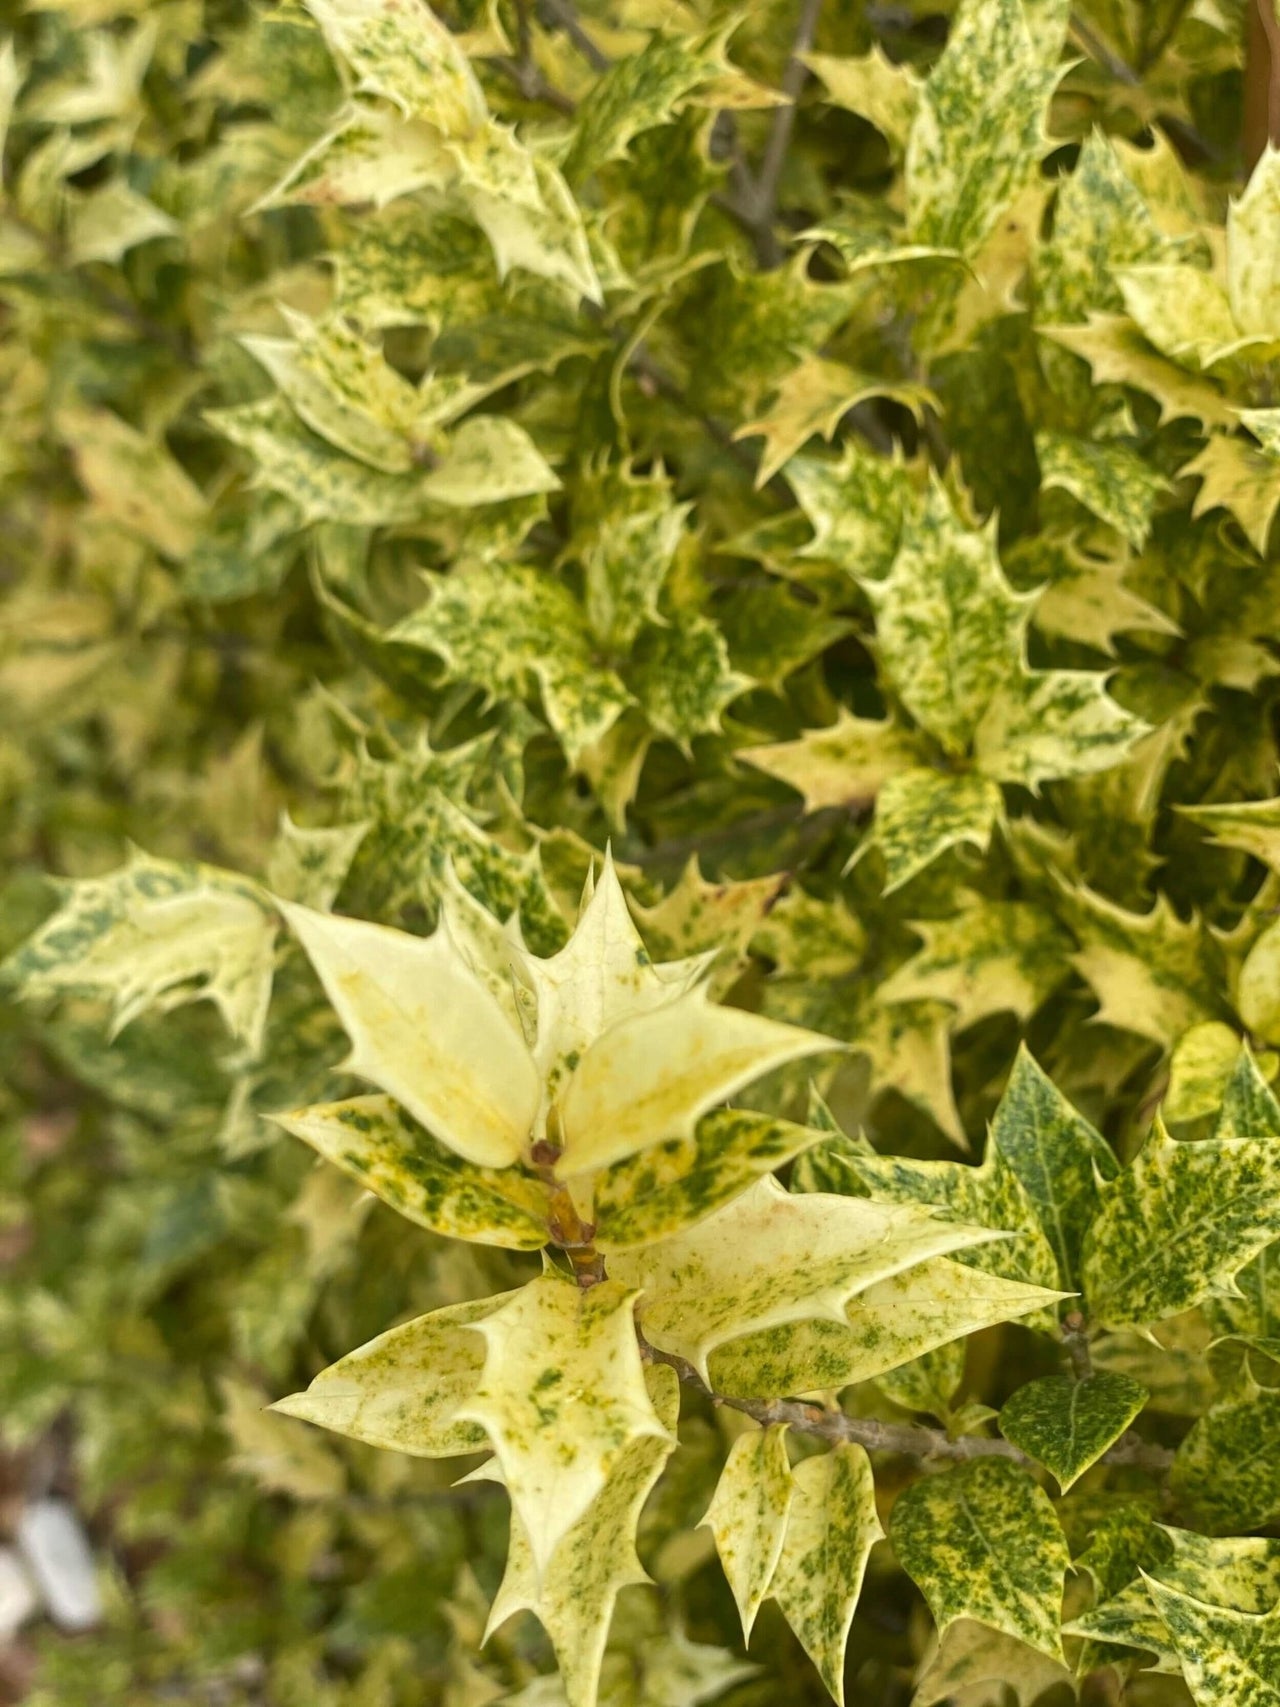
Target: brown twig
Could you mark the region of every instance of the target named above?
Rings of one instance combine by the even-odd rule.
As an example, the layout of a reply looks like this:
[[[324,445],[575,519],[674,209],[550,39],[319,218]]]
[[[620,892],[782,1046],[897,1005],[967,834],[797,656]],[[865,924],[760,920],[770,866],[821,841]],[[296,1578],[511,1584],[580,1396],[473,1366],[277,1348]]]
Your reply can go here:
[[[835,1444],[854,1442],[871,1451],[884,1451],[923,1459],[940,1458],[961,1461],[998,1456],[1034,1469],[1036,1462],[1005,1439],[968,1435],[953,1437],[940,1430],[913,1424],[888,1423],[875,1418],[851,1417],[842,1411],[791,1399],[740,1398],[716,1393],[688,1360],[652,1346],[637,1329],[642,1358],[653,1363],[663,1363],[674,1369],[682,1382],[696,1389],[713,1402],[751,1417],[762,1427],[782,1424]],[[1098,1462],[1130,1466],[1156,1472],[1167,1471],[1173,1460],[1173,1452],[1129,1433],[1102,1455]]]
[[[781,263],[783,252],[773,231],[777,208],[778,189],[794,129],[797,100],[810,73],[800,56],[811,49],[823,0],[803,0],[790,56],[779,86],[787,101],[776,112],[754,187],[752,221],[758,233],[761,265],[775,267]]]
[[[1252,171],[1268,142],[1280,143],[1280,25],[1273,0],[1252,0],[1249,6],[1244,89],[1244,113],[1243,146],[1246,170]]]

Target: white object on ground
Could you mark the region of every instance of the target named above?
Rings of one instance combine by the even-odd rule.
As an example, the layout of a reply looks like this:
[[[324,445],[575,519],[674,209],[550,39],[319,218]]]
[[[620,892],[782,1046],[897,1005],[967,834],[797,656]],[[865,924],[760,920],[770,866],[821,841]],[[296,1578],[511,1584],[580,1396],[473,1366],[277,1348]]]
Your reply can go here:
[[[82,1631],[100,1622],[102,1607],[90,1545],[78,1516],[70,1505],[59,1499],[41,1499],[26,1506],[18,1520],[16,1535],[17,1546],[54,1622],[67,1631]]]

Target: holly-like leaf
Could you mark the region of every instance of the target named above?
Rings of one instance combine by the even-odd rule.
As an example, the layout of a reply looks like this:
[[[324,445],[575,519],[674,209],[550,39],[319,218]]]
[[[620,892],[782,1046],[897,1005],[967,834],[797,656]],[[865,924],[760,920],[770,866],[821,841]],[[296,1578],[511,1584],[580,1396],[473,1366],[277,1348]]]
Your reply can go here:
[[[671,1437],[648,1396],[634,1326],[635,1292],[613,1279],[586,1291],[556,1272],[546,1272],[475,1323],[486,1353],[479,1384],[458,1410],[462,1420],[480,1424],[492,1441],[512,1502],[521,1519],[539,1579],[544,1575],[559,1542],[591,1506],[631,1444],[647,1435],[668,1443]]]
[[[534,1063],[514,1023],[457,946],[447,927],[424,939],[367,922],[320,913],[289,904],[285,915],[304,947],[353,1045],[346,1068],[387,1092],[436,1137],[459,1156],[481,1168],[505,1168],[520,1157],[537,1113],[540,1089]]]
[[[1091,313],[1085,326],[1043,327],[1044,335],[1089,363],[1095,385],[1122,384],[1151,396],[1159,403],[1161,422],[1190,417],[1206,426],[1233,426],[1237,416],[1222,393],[1210,379],[1187,371],[1175,362],[1158,353],[1126,315]]]
[[[255,1055],[261,1050],[273,977],[277,918],[266,893],[251,881],[206,865],[157,860],[134,849],[127,864],[109,875],[63,885],[63,905],[4,964],[4,976],[34,1000],[67,992],[87,992],[111,1001],[113,1037],[148,1008],[164,1011],[203,998],[214,1002],[232,1034]]]
[[[445,576],[432,577],[430,601],[391,630],[389,638],[430,650],[442,658],[452,676],[481,685],[488,693],[520,695],[530,680],[537,680],[547,717],[561,739],[571,763],[577,763],[586,747],[602,738],[632,700],[617,673],[594,662],[594,644],[583,613],[567,588],[550,576],[524,565],[473,565]]]
[[[1059,1625],[1068,1551],[1049,1498],[1024,1471],[1006,1460],[990,1458],[962,1464],[918,1481],[900,1496],[893,1509],[889,1538],[900,1563],[921,1588],[941,1633],[957,1619],[968,1618],[1014,1637],[1054,1659],[1062,1659]]]
[[[1151,1576],[1146,1580],[1149,1594],[1182,1662],[1184,1674],[1198,1707],[1275,1707],[1280,1701],[1280,1607],[1256,1615],[1206,1604],[1195,1597],[1170,1589]]]
[[[541,1249],[548,1241],[549,1204],[545,1187],[517,1170],[477,1166],[437,1140],[387,1096],[363,1096],[343,1102],[299,1109],[272,1118],[380,1197],[408,1219],[439,1234],[519,1250]]]
[[[474,1396],[482,1377],[486,1350],[473,1325],[517,1294],[506,1294],[437,1309],[382,1334],[321,1372],[306,1390],[276,1402],[274,1409],[376,1446],[436,1459],[480,1450],[488,1443],[484,1428],[463,1414],[463,1408]]]
[[[1034,268],[1037,321],[1048,324],[1083,321],[1091,310],[1119,310],[1123,300],[1114,275],[1119,268],[1158,260],[1165,244],[1140,190],[1125,170],[1113,140],[1095,128],[1085,140],[1072,173],[1061,180],[1055,203],[1052,236],[1037,249]]]
[[[872,1469],[865,1450],[856,1444],[844,1443],[828,1453],[805,1459],[792,1473],[793,1489],[780,1556],[768,1590],[816,1667],[829,1693],[844,1707],[844,1652],[871,1548],[884,1534],[877,1517]]]
[[[1004,813],[1000,787],[986,777],[971,773],[955,774],[923,767],[914,767],[894,773],[884,781],[877,796],[873,840],[885,862],[885,895],[899,889],[950,848],[969,844],[984,853],[989,846],[993,829]]]
[[[874,578],[888,570],[898,549],[905,520],[918,505],[916,472],[897,455],[882,458],[852,439],[843,446],[838,460],[794,456],[785,468],[786,478],[815,533],[802,555],[831,562],[855,576]]]
[[[1180,813],[1212,835],[1214,845],[1239,849],[1253,856],[1274,871],[1280,872],[1280,798],[1247,802],[1179,807]]]
[[[284,899],[322,910],[328,910],[340,891],[357,851],[369,828],[369,824],[360,822],[312,829],[296,825],[286,811],[282,816],[279,831],[268,855],[266,881],[271,891]]]
[[[1243,194],[1230,205],[1227,217],[1227,292],[1235,323],[1244,336],[1273,340],[1280,336],[1280,268],[1276,261],[1273,238],[1276,220],[1280,215],[1280,149],[1268,145],[1257,162]]]
[[[1102,1189],[1100,1208],[1085,1237],[1081,1271],[1089,1312],[1098,1323],[1109,1327],[1143,1326],[1187,1310],[1224,1285],[1274,1237],[1280,1206],[1280,1149],[1271,1141],[1248,1138],[1176,1143],[1157,1122],[1135,1160]]]
[[[759,1176],[773,1172],[823,1138],[821,1131],[744,1109],[719,1109],[700,1118],[691,1138],[669,1138],[601,1171],[594,1184],[593,1209],[597,1245],[603,1250],[620,1250],[665,1239],[709,1215],[747,1189]]]
[[[1065,1376],[1044,1377],[1020,1387],[1002,1407],[998,1424],[1005,1437],[1052,1472],[1064,1493],[1125,1432],[1146,1404],[1149,1394],[1141,1384],[1119,1373],[1100,1372],[1078,1381]]]
[[[726,1341],[785,1322],[821,1317],[842,1324],[847,1301],[868,1287],[926,1259],[990,1240],[991,1232],[942,1221],[919,1209],[818,1194],[790,1195],[772,1178],[765,1178],[698,1225],[670,1239],[612,1257],[610,1273],[644,1292],[639,1316],[647,1337],[659,1348],[687,1358],[706,1379],[708,1356]]]
[[[1029,30],[1021,0],[971,0],[958,11],[942,55],[920,93],[906,149],[907,223],[913,241],[972,254],[978,249],[1004,211],[1035,176],[1046,141],[1046,108],[1059,76],[1055,54],[1045,54]]]
[[[844,416],[858,404],[874,397],[885,397],[901,403],[919,415],[928,401],[936,402],[926,388],[912,382],[898,382],[855,371],[844,364],[813,355],[784,377],[765,413],[737,430],[736,439],[763,436],[765,444],[756,478],[757,487],[764,487],[814,435],[830,440]]]
[[[388,99],[407,116],[424,119],[448,135],[466,135],[487,117],[483,94],[461,46],[422,0],[397,5],[394,0],[308,0],[308,9],[319,24],[332,50],[349,64],[360,89]]]
[[[895,155],[900,156],[907,145],[922,83],[908,66],[891,62],[877,45],[867,55],[849,57],[810,52],[803,56],[804,63],[824,82],[827,102],[863,117],[883,134]]]
[[[923,947],[880,986],[881,1001],[942,1000],[954,1008],[954,1027],[960,1031],[993,1014],[1008,1011],[1025,1021],[1070,973],[1070,940],[1048,913],[1026,902],[999,902],[966,907],[947,920],[913,922],[912,928],[922,939]]]
[[[1061,1283],[1070,1286],[1078,1283],[1080,1254],[1085,1235],[1098,1210],[1102,1187],[1119,1171],[1115,1156],[1101,1135],[1069,1103],[1024,1047],[1020,1048],[1010,1077],[992,1122],[990,1143],[1017,1176],[1036,1211],[1041,1226],[1057,1260]]]
[[[803,796],[807,813],[831,806],[855,808],[872,802],[889,779],[913,765],[919,756],[919,742],[906,731],[887,720],[857,718],[841,706],[835,723],[828,728],[807,730],[798,740],[739,750],[736,756],[794,788]]]
[[[1115,529],[1136,550],[1141,551],[1150,530],[1156,503],[1170,489],[1167,480],[1135,451],[1120,443],[1100,442],[1061,433],[1039,432],[1034,440],[1044,488],[1058,487],[1070,494],[1091,513]]]
[[[613,656],[624,655],[645,623],[662,624],[658,598],[684,534],[689,506],[675,503],[668,481],[658,473],[642,479],[622,466],[612,465],[588,473],[575,488],[571,550],[584,564],[586,620],[602,646]]]
[[[1171,1482],[1186,1510],[1209,1532],[1221,1535],[1260,1527],[1271,1522],[1280,1510],[1280,1390],[1262,1387],[1249,1376],[1238,1390],[1200,1416],[1178,1449]]]
[[[637,1555],[634,1540],[640,1512],[671,1451],[679,1410],[679,1381],[672,1369],[658,1364],[645,1372],[651,1400],[670,1437],[644,1436],[631,1442],[607,1477],[603,1489],[559,1541],[541,1572],[520,1512],[513,1508],[506,1569],[486,1625],[485,1640],[517,1611],[529,1610],[543,1623],[555,1649],[568,1707],[596,1707],[605,1644],[618,1595],[624,1587],[650,1581]]]
[[[127,534],[144,540],[164,555],[180,561],[190,553],[208,520],[208,504],[198,487],[157,438],[136,430],[108,408],[64,407],[57,414],[57,433],[70,449],[75,472],[103,518],[117,523]]]
[[[744,1643],[748,1643],[758,1610],[769,1590],[783,1548],[794,1484],[785,1443],[785,1425],[744,1432],[732,1445],[702,1524],[714,1534],[717,1551],[741,1618]]]
[[[711,1353],[709,1367],[714,1391],[734,1397],[757,1397],[765,1393],[821,1394],[873,1378],[982,1328],[1052,1308],[1065,1295],[982,1271],[945,1257],[931,1258],[861,1291],[846,1305],[843,1322],[815,1318],[779,1325],[731,1341]]]
[[[990,1700],[993,1688],[1018,1707],[1032,1707],[1046,1692],[1064,1684],[1072,1688],[1075,1681],[1067,1666],[988,1626],[960,1618],[950,1625],[938,1643],[937,1651],[917,1681],[912,1707],[934,1707],[953,1700]]]
[[[1280,458],[1237,434],[1215,433],[1197,456],[1183,466],[1179,473],[1202,481],[1193,509],[1196,517],[1220,507],[1230,511],[1257,552],[1265,556],[1273,520],[1280,505]]]

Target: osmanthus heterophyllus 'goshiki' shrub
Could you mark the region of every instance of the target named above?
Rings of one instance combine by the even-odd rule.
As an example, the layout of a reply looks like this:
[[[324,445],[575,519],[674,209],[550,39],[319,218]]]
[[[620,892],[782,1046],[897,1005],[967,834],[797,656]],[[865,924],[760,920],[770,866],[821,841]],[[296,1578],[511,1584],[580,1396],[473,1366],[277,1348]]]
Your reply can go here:
[[[1251,1707],[1280,1701],[1280,832],[1274,716],[1280,586],[1280,156],[1256,131],[1271,0],[908,0],[904,5],[697,0],[310,0],[306,6],[52,0],[17,8],[0,57],[0,597],[0,929],[10,1001],[0,1017],[0,1432],[22,1479],[76,1499],[100,1553],[108,1614],[92,1635],[41,1641],[33,1703],[209,1699],[235,1707],[684,1707],[698,1701]]]

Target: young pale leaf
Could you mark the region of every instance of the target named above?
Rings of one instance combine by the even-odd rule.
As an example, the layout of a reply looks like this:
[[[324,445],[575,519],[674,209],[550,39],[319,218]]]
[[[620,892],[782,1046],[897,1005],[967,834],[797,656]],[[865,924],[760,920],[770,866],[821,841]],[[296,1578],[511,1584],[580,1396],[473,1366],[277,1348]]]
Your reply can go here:
[[[1266,555],[1272,524],[1280,504],[1280,457],[1235,434],[1214,433],[1202,451],[1179,470],[1180,474],[1202,481],[1192,511],[1195,518],[1221,507],[1232,514],[1259,555]]]
[[[659,1364],[646,1371],[651,1400],[670,1437],[645,1436],[630,1443],[588,1509],[559,1541],[541,1575],[519,1511],[513,1508],[506,1570],[491,1609],[484,1640],[519,1610],[530,1610],[544,1626],[554,1646],[568,1707],[596,1707],[606,1640],[617,1597],[624,1587],[650,1581],[637,1555],[634,1540],[640,1513],[670,1454],[679,1413],[679,1379],[671,1368]]]
[[[1095,385],[1115,383],[1128,386],[1152,397],[1160,404],[1161,422],[1190,417],[1204,425],[1234,426],[1236,415],[1220,390],[1208,379],[1192,373],[1156,352],[1132,321],[1123,315],[1090,313],[1087,325],[1046,327],[1042,333],[1056,343],[1080,356],[1090,366]]]
[[[919,99],[921,83],[909,66],[893,63],[877,45],[867,55],[848,57],[811,52],[802,56],[805,64],[821,79],[826,89],[825,99],[831,104],[853,112],[875,126],[888,141],[894,154],[900,156],[907,144]]]
[[[1280,1605],[1258,1615],[1210,1605],[1146,1577],[1148,1592],[1175,1648],[1197,1707],[1280,1707]]]
[[[875,1378],[935,1348],[992,1325],[1052,1308],[1065,1295],[988,1273],[944,1257],[928,1259],[857,1294],[846,1307],[843,1322],[813,1318],[783,1324],[738,1338],[718,1348],[708,1359],[713,1388],[718,1392],[742,1398],[770,1393],[819,1394]]]
[[[1255,167],[1244,193],[1230,205],[1227,217],[1227,291],[1235,323],[1245,336],[1273,340],[1280,336],[1280,265],[1276,258],[1274,236],[1280,213],[1280,149],[1268,145]]]
[[[1261,1387],[1250,1379],[1234,1394],[1199,1417],[1177,1451],[1171,1481],[1182,1505],[1210,1532],[1221,1535],[1269,1524],[1280,1511],[1280,1391]]]
[[[766,1072],[798,1058],[844,1047],[833,1040],[741,1010],[714,1005],[700,986],[653,1010],[622,1019],[593,1043],[575,1068],[563,1100],[561,1115],[566,1151],[556,1169],[562,1177],[608,1165],[669,1137],[693,1137],[699,1117]]]
[[[384,1333],[320,1373],[306,1390],[276,1402],[275,1409],[370,1444],[432,1459],[478,1451],[488,1443],[483,1428],[462,1414],[480,1384],[484,1362],[484,1345],[473,1326],[519,1294],[505,1294],[439,1309]]]
[[[539,1250],[549,1241],[547,1189],[518,1169],[479,1167],[437,1141],[388,1096],[367,1096],[278,1114],[273,1120],[375,1193],[406,1218],[441,1235],[519,1250]]]
[[[781,381],[768,408],[757,418],[736,429],[735,439],[761,436],[766,440],[755,482],[757,488],[765,486],[814,435],[830,440],[844,417],[853,407],[874,397],[887,397],[903,404],[919,416],[927,402],[938,402],[926,388],[914,383],[882,379],[819,356],[809,356]]]
[[[64,885],[64,904],[4,964],[3,975],[30,998],[83,990],[111,1000],[113,1037],[148,1007],[166,1011],[190,1000],[213,1000],[231,1032],[255,1054],[261,1050],[273,977],[273,952],[278,925],[268,895],[251,881],[206,865],[160,861],[134,850],[126,866],[107,876]]]
[[[1118,1165],[1107,1142],[1069,1103],[1022,1045],[992,1123],[990,1142],[1020,1180],[1057,1259],[1062,1285],[1073,1285],[1078,1281],[1080,1253],[1085,1234],[1097,1211],[1101,1186],[1116,1175]]]
[[[941,1633],[958,1618],[972,1619],[1020,1640],[1054,1659],[1062,1660],[1059,1628],[1065,1574],[1071,1560],[1050,1499],[1023,1470],[1006,1460],[989,1458],[962,1464],[916,1482],[899,1497],[893,1509],[889,1538],[902,1566],[921,1588]]]
[[[1167,263],[1123,268],[1117,275],[1128,314],[1155,348],[1176,362],[1189,367],[1207,368],[1237,343],[1239,334],[1225,289],[1215,275],[1188,264]]]
[[[895,892],[950,848],[968,844],[985,853],[989,846],[993,829],[1003,816],[1003,801],[998,785],[984,776],[913,767],[887,777],[877,797],[873,837],[885,860],[885,895]]]
[[[985,1242],[996,1235],[979,1229],[944,1222],[919,1209],[872,1204],[866,1200],[816,1194],[790,1195],[769,1176],[695,1227],[671,1239],[612,1257],[611,1273],[644,1292],[639,1316],[647,1337],[660,1348],[687,1358],[706,1379],[708,1356],[726,1341],[779,1324],[818,1317],[843,1324],[845,1304],[865,1288],[931,1257]]]
[[[945,50],[919,95],[906,152],[908,230],[914,242],[974,253],[1021,190],[1035,177],[1046,145],[1046,106],[1060,75],[1055,53],[1045,54],[1029,30],[1022,0],[967,0],[955,18]]]
[[[281,898],[323,911],[329,910],[341,889],[359,847],[371,825],[364,822],[312,829],[295,825],[286,810],[282,815],[276,838],[268,854],[266,879],[269,889]]]
[[[705,1115],[698,1121],[692,1137],[667,1139],[603,1170],[595,1180],[593,1206],[597,1245],[604,1250],[620,1250],[664,1239],[701,1220],[743,1192],[762,1175],[771,1173],[825,1137],[820,1131],[745,1109],[722,1109]]]
[[[1064,1493],[1123,1434],[1143,1408],[1149,1396],[1143,1385],[1122,1374],[1101,1372],[1079,1381],[1063,1376],[1046,1377],[1026,1384],[1015,1392],[1000,1411],[999,1426],[1005,1437],[1051,1471]]]
[[[758,1610],[769,1589],[782,1551],[793,1494],[793,1479],[785,1443],[785,1424],[742,1433],[731,1447],[710,1505],[701,1523],[714,1534],[717,1551],[741,1618],[744,1644],[748,1643]]]
[[[1157,1123],[1134,1162],[1102,1189],[1100,1209],[1085,1237],[1081,1271],[1089,1314],[1100,1326],[1144,1326],[1189,1309],[1225,1284],[1275,1237],[1280,1210],[1280,1146],[1253,1138],[1177,1143]]]
[[[407,116],[426,120],[447,135],[466,136],[488,117],[483,96],[470,64],[456,39],[422,0],[308,0],[307,8],[316,19],[333,51],[347,62],[358,79],[358,88],[389,100]]]
[[[426,940],[382,926],[286,904],[284,912],[312,962],[353,1046],[346,1068],[382,1088],[460,1157],[483,1168],[505,1168],[518,1160],[528,1140],[540,1100],[539,1079],[525,1042],[495,996],[476,974],[444,926]]]
[[[857,718],[841,706],[835,723],[826,729],[807,730],[798,740],[767,746],[742,749],[735,756],[796,789],[803,797],[807,813],[831,806],[850,808],[871,803],[891,777],[917,763],[922,753],[918,739],[887,720]]]
[[[572,763],[577,763],[586,747],[601,739],[632,700],[616,672],[594,661],[595,644],[584,615],[567,588],[547,574],[519,564],[473,565],[445,576],[432,576],[430,601],[391,630],[389,638],[438,653],[453,677],[481,685],[489,694],[520,694],[530,678],[537,679],[548,717]]]
[[[540,1582],[559,1543],[591,1506],[630,1445],[648,1435],[670,1444],[671,1436],[649,1399],[634,1326],[635,1291],[613,1279],[584,1291],[572,1281],[550,1270],[528,1284],[475,1325],[486,1346],[480,1383],[460,1407],[459,1417],[482,1426],[492,1440],[514,1506],[523,1524]]]
[[[1213,845],[1239,849],[1253,856],[1274,871],[1280,872],[1280,798],[1264,800],[1195,806],[1179,806],[1178,811],[1213,836]]]
[[[1280,1102],[1262,1073],[1258,1062],[1245,1042],[1239,1046],[1234,1064],[1224,1087],[1218,1121],[1211,1136],[1217,1139],[1232,1139],[1252,1136],[1280,1139]]]
[[[953,1025],[958,1032],[996,1013],[1011,1012],[1025,1022],[1070,972],[1068,953],[1071,942],[1052,916],[1038,907],[1023,902],[991,902],[963,908],[946,920],[913,922],[911,928],[924,940],[921,950],[880,985],[879,996],[882,1001],[942,1000],[954,1009]]]
[[[794,1487],[780,1556],[768,1591],[817,1668],[827,1690],[844,1707],[844,1654],[871,1547],[885,1535],[877,1516],[872,1466],[863,1447],[847,1442],[828,1453],[805,1459],[793,1472]]]

